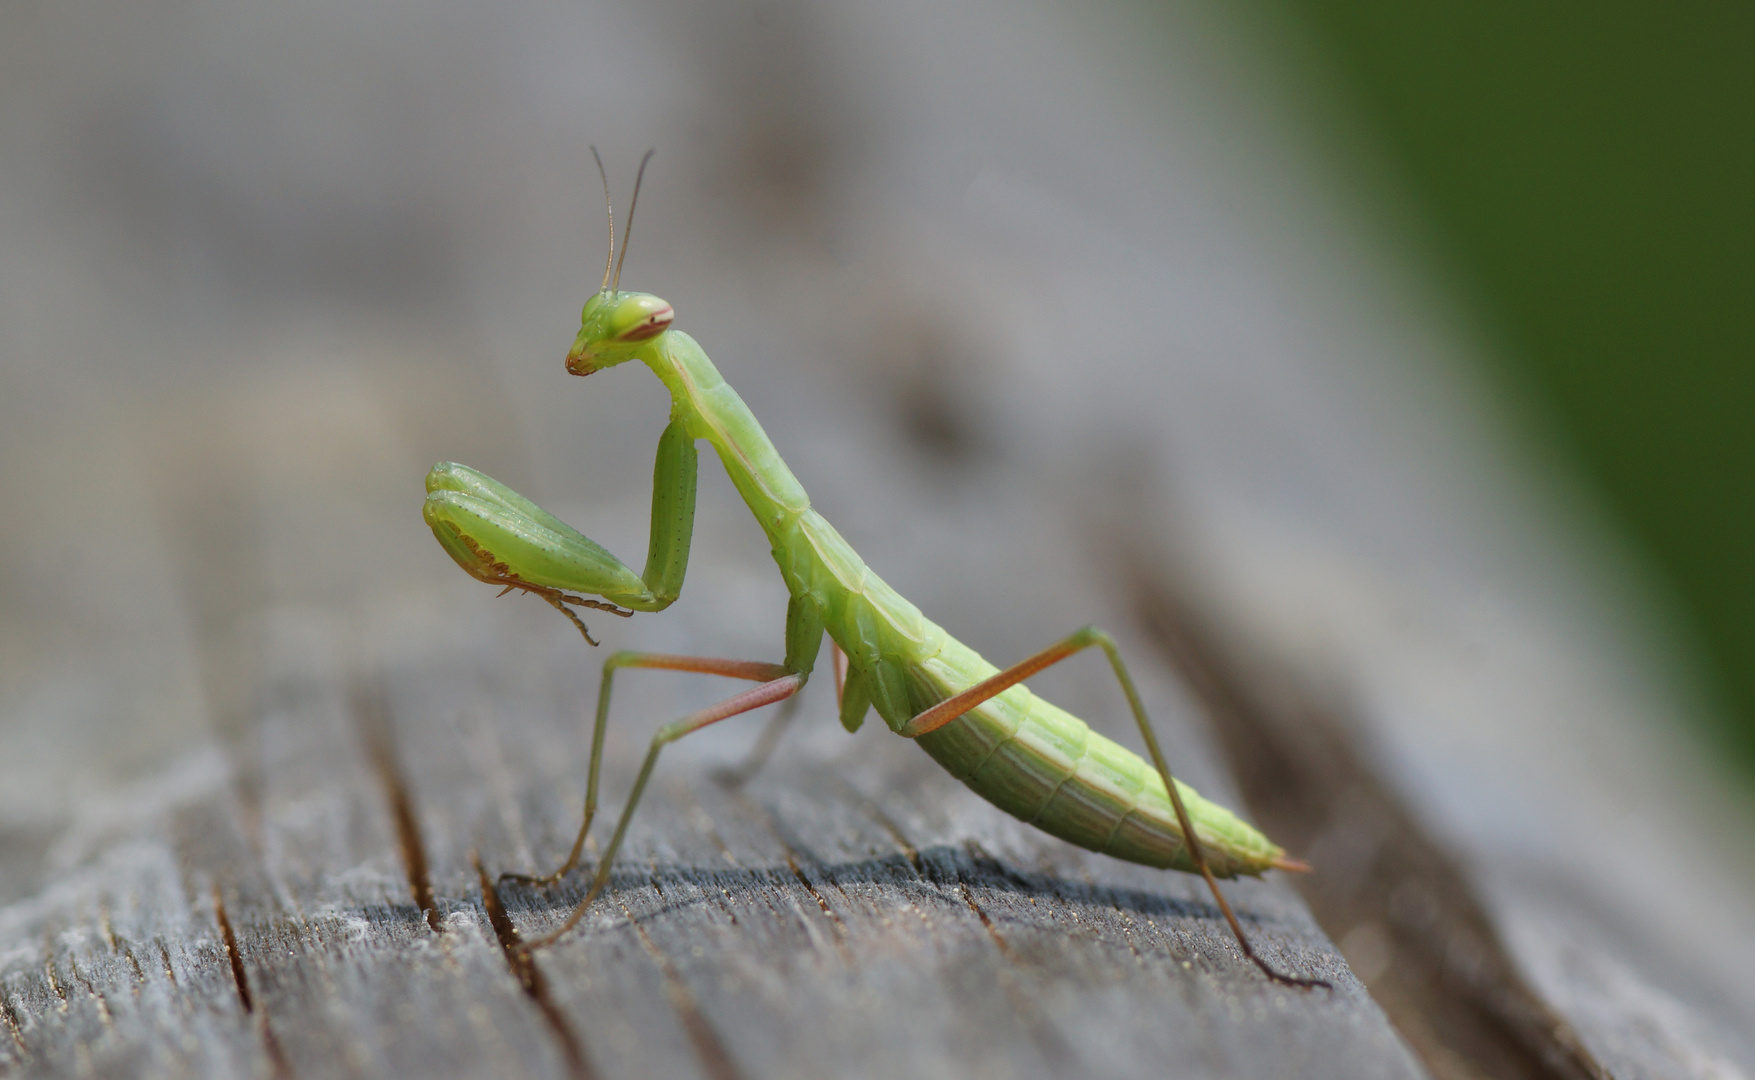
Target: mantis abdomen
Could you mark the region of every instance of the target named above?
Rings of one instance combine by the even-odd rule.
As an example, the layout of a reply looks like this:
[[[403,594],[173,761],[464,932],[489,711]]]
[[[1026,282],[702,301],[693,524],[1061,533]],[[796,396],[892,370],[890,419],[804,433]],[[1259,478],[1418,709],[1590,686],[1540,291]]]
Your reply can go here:
[[[1197,872],[1159,771],[1135,753],[1091,730],[1083,721],[1031,693],[1024,685],[1014,685],[916,739],[932,758],[986,800],[1027,823],[1087,849],[1150,866]],[[857,727],[869,701],[892,729],[902,732],[912,718],[1000,673],[998,669],[924,616],[869,569],[833,527],[809,507],[779,514],[773,532],[776,557],[794,597],[794,616],[806,605],[823,610],[823,626],[849,657],[850,671],[841,720],[850,728]],[[1228,811],[1178,782],[1178,789],[1215,876],[1255,875],[1275,865],[1285,852]],[[816,629],[804,649],[814,654]]]
[[[1018,685],[916,740],[930,756],[984,799],[1029,824],[1078,846],[1136,863],[1193,872],[1197,869],[1184,841],[1163,782],[1156,770],[1139,756],[1091,729],[1083,722]],[[1209,866],[1216,876],[1256,875],[1272,866],[1284,851],[1225,809],[1207,801],[1178,780],[1178,789],[1195,825]],[[919,711],[996,673],[997,669],[949,636],[939,656],[914,668],[911,689],[925,698],[915,703]]]

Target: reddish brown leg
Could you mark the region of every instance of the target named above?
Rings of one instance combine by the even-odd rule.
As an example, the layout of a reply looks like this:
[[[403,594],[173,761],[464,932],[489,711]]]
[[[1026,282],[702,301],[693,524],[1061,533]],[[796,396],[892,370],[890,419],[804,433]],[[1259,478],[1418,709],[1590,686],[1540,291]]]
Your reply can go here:
[[[785,674],[669,724],[655,735],[611,840],[598,864],[596,872],[585,896],[558,929],[531,942],[528,948],[535,949],[552,944],[568,933],[580,920],[608,882],[615,856],[624,838],[631,819],[652,773],[660,751],[671,742],[719,721],[791,697],[804,684],[804,675]],[[708,663],[737,664],[734,660]],[[675,664],[648,664],[676,668]],[[698,666],[681,670],[708,670]],[[692,658],[665,657],[672,661]],[[729,674],[724,669],[714,673]]]
[[[776,680],[788,674],[787,669],[779,664],[729,659],[620,651],[607,658],[604,664],[592,739],[583,822],[568,857],[561,867],[545,877],[505,873],[501,878],[539,887],[547,887],[557,882],[578,865],[596,810],[602,754],[614,673],[621,668],[641,668],[695,672],[763,682]]]
[[[912,718],[898,730],[903,736],[914,738],[942,727],[970,710],[1058,662],[1092,645],[1099,645],[1106,654],[1126,696],[1155,767],[1165,785],[1191,859],[1204,879],[1246,957],[1273,980],[1300,987],[1331,986],[1324,980],[1291,976],[1277,971],[1256,954],[1210,868],[1197,835],[1134,684],[1111,637],[1099,628],[1086,627],[1048,648],[943,701]],[[1298,860],[1286,860],[1281,866],[1286,869],[1309,869]]]
[[[733,789],[740,788],[755,776],[764,766],[797,713],[801,696],[795,694],[784,702],[764,727],[756,743],[744,759],[736,765],[714,770],[714,779]]]

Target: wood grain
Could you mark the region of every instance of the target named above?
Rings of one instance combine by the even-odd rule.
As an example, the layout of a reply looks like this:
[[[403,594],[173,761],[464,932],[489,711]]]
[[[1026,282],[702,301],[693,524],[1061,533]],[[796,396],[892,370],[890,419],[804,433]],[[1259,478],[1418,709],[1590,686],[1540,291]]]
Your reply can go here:
[[[1041,9],[983,0],[900,7],[797,0],[742,4],[295,6],[75,1],[0,7],[0,537],[0,1073],[23,1077],[1392,1077],[1470,1075],[1470,1063],[1396,1031],[1342,958],[1380,985],[1400,945],[1347,913],[1327,936],[1283,879],[1227,887],[1262,953],[1286,970],[1335,980],[1333,993],[1273,986],[1240,956],[1199,881],[1089,856],[1003,817],[876,723],[848,736],[819,677],[770,766],[738,791],[715,778],[754,742],[761,718],[719,724],[668,749],[603,900],[569,938],[525,964],[515,943],[556,927],[583,886],[489,888],[497,874],[552,869],[575,833],[600,657],[539,601],[493,594],[454,569],[419,521],[420,476],[439,459],[495,474],[625,557],[642,549],[663,395],[638,368],[569,379],[558,363],[602,247],[588,143],[603,146],[618,183],[657,144],[626,282],[662,293],[758,416],[821,510],[878,572],[954,634],[1003,665],[1094,622],[1116,633],[1177,773],[1211,798],[1273,823],[1255,767],[1227,768],[1198,682],[1181,682],[1141,596],[1174,565],[1272,714],[1280,662],[1345,720],[1384,818],[1341,791],[1322,819],[1272,825],[1316,861],[1318,890],[1364,883],[1369,912],[1407,908],[1363,871],[1390,817],[1448,855],[1441,879],[1529,991],[1617,1078],[1755,1075],[1755,859],[1747,805],[1675,737],[1693,703],[1647,633],[1654,611],[1594,531],[1554,507],[1460,367],[1480,348],[1307,145],[1311,128],[1284,76],[1203,4]],[[748,514],[708,459],[687,588],[663,615],[591,622],[612,648],[777,659],[786,597]],[[613,817],[653,730],[728,691],[715,678],[631,671],[618,685],[603,799]],[[1120,694],[1100,658],[1077,658],[1032,681],[1041,694],[1137,748]],[[1136,579],[1109,544],[1120,535],[1150,573]]]

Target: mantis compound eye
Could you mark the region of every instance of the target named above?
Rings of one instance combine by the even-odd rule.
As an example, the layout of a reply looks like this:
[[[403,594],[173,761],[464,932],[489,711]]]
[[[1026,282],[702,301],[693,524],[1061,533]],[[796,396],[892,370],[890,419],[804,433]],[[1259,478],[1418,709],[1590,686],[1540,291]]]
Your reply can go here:
[[[612,337],[618,341],[628,343],[644,341],[654,337],[666,330],[674,319],[674,310],[668,302],[648,294],[632,294],[619,302],[610,316],[608,328]]]

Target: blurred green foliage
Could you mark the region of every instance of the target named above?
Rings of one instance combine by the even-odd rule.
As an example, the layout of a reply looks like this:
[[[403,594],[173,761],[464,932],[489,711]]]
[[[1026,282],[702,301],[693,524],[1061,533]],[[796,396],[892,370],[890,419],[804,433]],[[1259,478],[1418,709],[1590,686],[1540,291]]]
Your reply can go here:
[[[1438,246],[1502,342],[1500,385],[1522,400],[1580,465],[1680,596],[1706,650],[1721,707],[1714,736],[1755,769],[1755,248],[1755,4],[1547,4],[1494,0],[1449,4],[1356,0],[1273,0],[1382,147],[1426,218]]]

